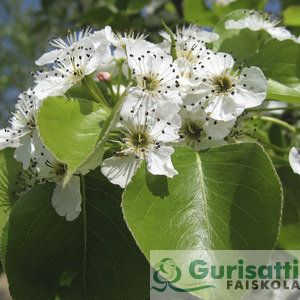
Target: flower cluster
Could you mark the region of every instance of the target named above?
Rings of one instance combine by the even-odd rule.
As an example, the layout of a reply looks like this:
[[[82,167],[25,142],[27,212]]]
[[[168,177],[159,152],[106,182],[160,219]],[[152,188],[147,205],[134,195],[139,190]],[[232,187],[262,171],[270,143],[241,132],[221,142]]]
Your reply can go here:
[[[94,32],[89,28],[69,34],[66,41],[60,38],[54,39],[50,44],[56,48],[45,54],[36,61],[36,65],[43,66],[43,70],[34,73],[35,86],[20,95],[14,112],[10,120],[10,127],[0,130],[0,150],[7,147],[16,148],[14,156],[17,161],[22,162],[24,171],[19,176],[21,193],[38,184],[51,181],[56,184],[52,199],[53,206],[59,215],[65,216],[67,220],[74,220],[81,212],[80,174],[74,174],[65,188],[62,183],[68,166],[56,158],[43,143],[37,127],[36,120],[39,108],[48,96],[64,96],[71,87],[84,85],[87,78],[109,84],[113,78],[123,76],[131,85],[127,88],[120,83],[116,86],[110,85],[110,91],[117,99],[126,88],[126,96],[109,141],[113,143],[114,155],[104,160],[101,166],[101,171],[111,182],[124,188],[128,184],[143,160],[145,160],[148,171],[155,175],[164,175],[171,178],[178,173],[174,167],[171,158],[175,145],[185,145],[200,150],[225,144],[229,141],[228,137],[240,116],[245,109],[261,105],[266,96],[269,85],[261,70],[254,66],[237,66],[233,57],[227,53],[215,53],[207,48],[207,44],[219,38],[217,34],[203,30],[195,25],[178,28],[174,33],[164,31],[160,33],[164,40],[159,44],[154,44],[146,40],[148,35],[140,34],[136,35],[133,31],[125,35],[115,34],[109,26],[102,30]],[[229,29],[236,26],[233,21],[227,24]]]

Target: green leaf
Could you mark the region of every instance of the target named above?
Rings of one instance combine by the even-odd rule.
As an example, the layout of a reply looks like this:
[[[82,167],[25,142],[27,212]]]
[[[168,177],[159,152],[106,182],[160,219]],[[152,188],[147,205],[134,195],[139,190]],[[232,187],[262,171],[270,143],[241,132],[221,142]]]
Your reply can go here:
[[[16,192],[20,192],[20,187],[17,183],[18,175],[23,169],[22,164],[16,161],[13,156],[15,149],[9,148],[0,151],[0,236],[4,225],[12,207],[18,198]]]
[[[74,100],[61,97],[52,97],[45,100],[38,114],[37,121],[39,131],[42,139],[45,144],[56,157],[62,162],[68,165],[67,174],[65,178],[65,185],[71,177],[93,152],[98,142],[101,131],[110,112],[108,108],[101,106],[94,102],[80,99]],[[100,164],[102,156],[100,152],[98,159]],[[103,149],[104,152],[104,144]]]
[[[53,300],[58,293],[60,299],[144,299],[148,292],[149,265],[135,243],[123,219],[120,203],[122,190],[111,184],[101,174],[98,169],[86,176],[86,183],[85,187],[87,200],[83,202],[83,213],[73,222],[67,222],[64,218],[57,215],[50,203],[54,184],[46,184],[35,187],[18,201],[12,211],[3,233],[1,252],[13,299],[30,300],[34,299]]]
[[[215,26],[214,31],[216,33],[220,36],[218,40],[214,41],[213,46],[213,50],[216,52],[224,52],[228,53],[232,52],[232,55],[236,58],[241,62],[249,57],[253,55],[259,46],[260,40],[264,37],[262,32],[258,31],[253,31],[247,28],[243,29],[225,29],[225,25],[226,21],[231,20],[237,20],[246,18],[245,10],[238,10],[232,12],[228,14]]]
[[[300,103],[300,76],[299,72],[300,66],[299,58],[300,54],[300,45],[291,40],[278,41],[277,39],[273,39],[260,47],[259,52],[247,60],[248,64],[260,67],[268,79],[270,84],[268,97],[272,97],[274,99],[294,103]]]
[[[103,125],[101,132],[98,138],[97,143],[94,148],[94,149],[85,160],[79,167],[82,173],[85,174],[91,169],[93,169],[95,165],[99,164],[102,159],[105,149],[105,145],[108,138],[111,130],[113,127],[118,116],[118,114],[125,100],[132,83],[129,83],[127,88],[119,98],[117,102],[114,106],[110,114]],[[64,187],[70,179],[70,175],[69,177],[65,177],[64,182]]]
[[[154,176],[147,172],[145,162],[137,172],[123,194],[123,208],[125,219],[139,246],[149,259],[150,250],[209,249],[273,249],[276,243],[279,229],[282,210],[282,195],[281,184],[269,158],[264,151],[262,147],[255,143],[244,143],[215,148],[199,153],[187,147],[176,147],[176,152],[172,157],[173,165],[180,174],[171,179],[161,176]]]
[[[299,19],[300,11],[300,5],[292,5],[294,6],[290,6],[284,10],[283,15],[283,19],[284,25],[289,26],[300,26],[300,17]]]
[[[300,182],[300,176],[292,171],[291,167],[287,166],[278,169],[278,175],[279,175],[283,185],[284,195],[284,206],[282,222],[282,226],[280,232],[278,243],[278,247],[281,249],[292,250],[300,250],[300,188],[299,190]]]
[[[267,97],[271,99],[292,103],[300,103],[300,90],[296,88],[289,87],[281,83],[271,79],[268,80],[269,85]]]

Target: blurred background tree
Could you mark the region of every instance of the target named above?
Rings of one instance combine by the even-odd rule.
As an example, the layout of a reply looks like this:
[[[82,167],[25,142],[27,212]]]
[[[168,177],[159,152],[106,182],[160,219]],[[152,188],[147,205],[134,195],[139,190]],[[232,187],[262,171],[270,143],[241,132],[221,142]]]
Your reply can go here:
[[[36,69],[34,62],[44,52],[50,49],[47,41],[56,36],[64,36],[68,30],[79,29],[86,25],[91,25],[96,29],[100,29],[109,24],[114,30],[121,31],[133,28],[138,31],[145,31],[152,34],[151,38],[155,40],[159,38],[157,31],[162,27],[161,18],[172,28],[177,24],[185,22],[197,22],[201,25],[214,26],[222,16],[235,9],[243,8],[262,9],[284,16],[283,24],[288,25],[293,34],[299,35],[299,7],[296,0],[286,0],[281,2],[277,0],[236,0],[232,2],[227,0],[123,0],[15,0],[1,0],[0,7],[0,61],[0,127],[3,127],[8,116],[8,110],[14,106],[18,94],[34,84],[29,72]]]

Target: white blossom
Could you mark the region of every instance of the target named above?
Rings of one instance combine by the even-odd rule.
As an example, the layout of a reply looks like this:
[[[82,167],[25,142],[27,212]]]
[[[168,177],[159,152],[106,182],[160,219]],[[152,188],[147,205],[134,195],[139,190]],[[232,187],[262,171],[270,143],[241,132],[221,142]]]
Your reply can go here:
[[[228,135],[232,130],[236,120],[227,121],[223,121],[215,120],[211,118],[203,111],[198,111],[188,110],[184,104],[184,107],[179,113],[182,119],[182,126],[179,131],[180,139],[179,144],[186,145],[193,148],[197,150],[201,150],[226,144],[224,138],[228,136]],[[184,103],[191,101],[188,94],[184,99]]]
[[[272,37],[282,41],[287,39],[291,39],[298,43],[300,41],[294,36],[286,29],[283,27],[276,27],[281,21],[277,19],[273,19],[268,15],[260,12],[254,11],[245,11],[246,17],[245,19],[241,19],[236,21],[231,19],[225,22],[225,29],[239,29],[248,28],[253,31],[266,30]]]
[[[30,88],[28,91],[20,94],[16,106],[16,111],[12,113],[12,117],[10,120],[10,126],[0,130],[0,150],[9,147],[16,148],[14,156],[17,161],[22,162],[24,170],[25,170],[29,167],[31,154],[33,150],[32,140],[33,134],[36,130],[36,118],[38,110],[42,102],[36,96],[34,92]]]
[[[51,51],[44,54],[35,62],[38,65],[42,65],[55,63],[57,61],[61,60],[61,57],[66,55],[67,52],[69,52],[81,42],[89,36],[91,32],[91,28],[90,27],[86,27],[86,28],[78,32],[78,33],[75,31],[71,33],[71,32],[67,35],[66,40],[64,40],[60,37],[56,38],[49,42],[51,46],[55,47],[57,49],[51,50]]]
[[[247,108],[254,107],[260,105],[265,98],[267,93],[268,85],[267,81],[261,70],[257,67],[248,66],[241,70],[239,69],[233,73],[234,60],[229,54],[223,53],[215,53],[212,55],[208,55],[198,66],[194,67],[194,75],[192,79],[194,86],[194,91],[200,101],[195,102],[195,107],[204,107],[206,113],[216,120],[228,121],[236,118]]]
[[[121,150],[112,157],[104,160],[101,169],[102,172],[112,183],[120,185],[123,189],[129,183],[136,170],[144,159],[146,159],[147,168],[149,172],[155,175],[165,175],[171,178],[179,173],[174,169],[171,160],[171,156],[175,150],[167,144],[177,140],[179,136],[177,132],[181,126],[181,119],[177,113],[179,108],[175,103],[169,102],[161,102],[150,117],[146,112],[145,116],[140,118],[140,114],[133,116],[123,118],[121,115],[118,127],[122,134],[118,139],[122,146]]]
[[[132,30],[131,29],[129,33],[125,32],[122,34],[118,32],[116,33],[113,32],[110,26],[106,26],[105,29],[107,39],[110,41],[113,46],[117,47],[122,46],[125,50],[126,45],[129,44],[133,45],[134,44],[138,44],[142,42],[146,42],[145,38],[146,40],[147,35],[142,33],[137,33],[137,34]]]
[[[137,82],[137,86],[131,88],[129,94],[127,103],[123,106],[125,110],[129,104],[134,106],[130,108],[133,109],[141,105],[145,106],[148,111],[161,101],[171,101],[178,104],[183,103],[179,95],[179,72],[174,64],[171,56],[166,54],[160,47],[154,46],[151,48],[144,44],[137,44],[135,45],[127,45],[128,64],[132,72],[132,76]]]
[[[45,71],[37,75],[35,79],[36,85],[34,89],[38,97],[45,98],[48,96],[52,96],[63,95],[68,89],[74,85],[81,86],[84,76],[92,74],[101,65],[108,61],[111,56],[110,48],[107,46],[101,46],[96,49],[91,39],[83,39],[72,47],[71,51],[66,53],[67,55],[56,61],[56,65],[54,65],[50,71]]]
[[[110,44],[114,46],[113,52],[113,56],[112,56],[110,61],[103,65],[99,67],[98,72],[109,72],[114,77],[118,75],[120,68],[127,79],[129,76],[126,49],[126,45],[132,45],[141,43],[151,47],[154,45],[146,40],[147,35],[142,33],[136,33],[132,30],[129,31],[129,33],[125,32],[122,34],[118,32],[114,33],[110,26],[106,26],[104,30],[105,30],[106,37]]]
[[[204,43],[200,42],[196,42],[193,40],[186,42],[176,42],[176,48],[177,58],[174,62],[174,65],[178,68],[180,76],[179,79],[180,91],[183,93],[188,93],[192,87],[190,78],[191,79],[193,72],[194,67],[202,61],[207,55],[211,55],[213,52],[205,47]]]
[[[195,24],[190,24],[189,26],[185,26],[181,27],[177,26],[176,30],[173,34],[176,44],[181,44],[186,42],[191,41],[195,43],[209,43],[214,41],[218,39],[219,35],[215,33],[205,30]],[[171,44],[171,39],[170,34],[165,31],[161,31],[159,34],[164,38],[164,40],[161,44],[165,51],[166,50],[169,54],[170,50]]]
[[[57,160],[55,156],[47,149],[38,135],[38,132],[34,136],[34,140],[35,150],[32,156],[33,158],[33,165],[37,171],[36,176],[39,183],[54,182],[56,185],[52,197],[52,205],[56,211],[60,216],[65,216],[67,221],[73,221],[78,217],[81,211],[81,206],[82,200],[80,188],[80,177],[74,174],[71,179],[63,189],[63,180],[67,170],[67,165]]]
[[[290,151],[289,156],[289,161],[290,165],[293,170],[294,173],[299,174],[300,174],[300,148],[293,147]]]

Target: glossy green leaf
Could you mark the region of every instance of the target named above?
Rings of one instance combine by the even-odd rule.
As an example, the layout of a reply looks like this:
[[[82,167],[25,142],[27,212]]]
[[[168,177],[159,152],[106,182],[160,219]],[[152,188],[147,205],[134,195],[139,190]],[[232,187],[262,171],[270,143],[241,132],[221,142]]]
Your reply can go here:
[[[278,100],[295,103],[300,103],[300,63],[299,59],[300,55],[300,45],[291,40],[279,41],[277,39],[273,39],[260,47],[259,52],[248,59],[247,63],[251,65],[255,65],[261,68],[265,75],[269,80],[270,86],[268,91],[269,95],[268,96]]]
[[[287,166],[278,169],[278,173],[282,182],[283,186],[284,194],[284,206],[282,222],[282,226],[281,228],[278,242],[278,246],[280,249],[291,250],[293,249],[300,250],[300,188],[299,190],[300,182],[300,176],[292,171],[291,166]]]
[[[67,222],[64,218],[57,215],[51,204],[53,185],[49,184],[37,186],[20,199],[14,207],[3,232],[1,255],[9,281],[11,293],[15,300],[49,299],[53,300],[57,294],[62,299],[143,299],[147,296],[148,290],[149,265],[135,243],[123,219],[120,203],[122,190],[111,184],[102,175],[98,169],[86,176],[86,199],[83,203],[83,212],[74,222]]]
[[[13,156],[15,149],[9,148],[0,151],[0,236],[4,225],[12,207],[18,198],[16,192],[20,192],[20,187],[17,183],[19,173],[23,170],[22,164],[16,161]]]
[[[281,184],[269,158],[261,146],[255,143],[243,143],[215,148],[199,153],[187,147],[176,147],[176,152],[172,156],[172,161],[179,174],[172,179],[161,176],[154,176],[147,172],[144,162],[125,190],[122,203],[125,219],[138,244],[148,258],[151,250],[204,249],[274,249],[278,234],[282,210],[282,195]]]
[[[101,106],[94,102],[80,99],[74,100],[61,97],[51,97],[44,101],[37,118],[37,122],[41,138],[45,144],[53,153],[58,159],[68,165],[67,175],[65,181],[66,184],[71,177],[93,152],[98,142],[99,137],[106,120],[110,113],[109,109]],[[100,152],[98,162],[100,163],[102,157]]]

